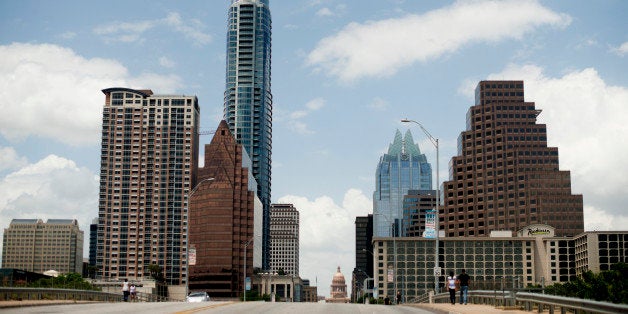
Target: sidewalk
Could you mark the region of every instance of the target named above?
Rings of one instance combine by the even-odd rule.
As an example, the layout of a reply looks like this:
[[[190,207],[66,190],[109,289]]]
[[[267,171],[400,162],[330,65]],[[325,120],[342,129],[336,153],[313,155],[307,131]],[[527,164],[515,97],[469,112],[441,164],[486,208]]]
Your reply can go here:
[[[472,304],[462,305],[458,303],[454,305],[447,303],[440,303],[432,304],[422,303],[424,304],[419,304],[405,305],[407,306],[411,306],[429,310],[435,310],[440,313],[447,314],[473,314],[477,313],[486,314],[528,314],[533,313],[521,310],[517,310],[501,309],[488,305],[484,305]]]

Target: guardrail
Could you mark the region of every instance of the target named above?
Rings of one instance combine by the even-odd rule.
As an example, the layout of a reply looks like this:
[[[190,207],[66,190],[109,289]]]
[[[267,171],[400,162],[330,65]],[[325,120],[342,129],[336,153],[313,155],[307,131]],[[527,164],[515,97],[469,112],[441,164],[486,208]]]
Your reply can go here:
[[[112,293],[99,291],[67,289],[45,288],[33,288],[11,287],[0,287],[0,301],[17,300],[68,300],[85,301],[108,302],[119,302],[123,301],[122,293]],[[137,293],[135,302],[159,302],[172,301],[168,298],[159,296],[154,294],[144,293]]]
[[[558,311],[563,314],[568,313],[612,314],[621,313],[628,313],[628,304],[618,304],[577,298],[556,296],[537,293],[521,292],[489,290],[470,290],[468,293],[468,303],[491,305],[497,307],[515,307],[523,309],[525,311],[536,311],[541,314],[546,309],[552,314]],[[449,302],[449,293],[441,293],[434,295],[433,300],[436,303],[445,303]],[[458,291],[456,297],[459,302],[459,293]]]

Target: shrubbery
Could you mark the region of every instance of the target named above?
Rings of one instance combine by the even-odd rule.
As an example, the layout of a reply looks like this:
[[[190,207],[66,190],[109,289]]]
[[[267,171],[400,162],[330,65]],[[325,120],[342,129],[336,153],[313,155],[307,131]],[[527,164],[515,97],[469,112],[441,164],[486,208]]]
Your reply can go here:
[[[549,294],[571,297],[575,297],[615,303],[623,303],[628,304],[628,264],[624,263],[619,263],[611,266],[611,270],[607,271],[603,271],[597,274],[590,271],[585,272],[582,276],[575,279],[569,282],[563,283],[557,283],[551,286],[546,287],[545,292]]]

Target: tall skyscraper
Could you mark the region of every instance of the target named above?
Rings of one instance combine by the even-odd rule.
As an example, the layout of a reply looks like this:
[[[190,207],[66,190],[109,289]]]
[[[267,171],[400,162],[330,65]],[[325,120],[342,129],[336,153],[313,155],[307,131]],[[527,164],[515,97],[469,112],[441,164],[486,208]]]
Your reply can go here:
[[[373,231],[373,215],[370,214],[366,216],[357,216],[355,220],[355,252],[356,256],[355,263],[355,267],[352,273],[352,294],[351,296],[353,303],[361,296],[360,292],[364,292],[364,280],[373,277],[373,247],[372,243]]]
[[[475,105],[470,108],[467,114],[467,128],[458,137],[458,154],[450,162],[450,181],[444,182],[444,203],[440,213],[440,228],[445,230],[446,236],[486,236],[493,230],[509,230],[516,231],[528,225],[541,223],[553,226],[557,236],[573,236],[584,231],[582,195],[571,195],[570,171],[559,171],[558,147],[547,147],[547,132],[545,124],[537,124],[536,119],[541,112],[535,108],[535,103],[524,101],[524,87],[522,81],[481,81],[476,88]]]
[[[74,273],[82,274],[83,258],[83,241],[84,233],[79,228],[77,220],[73,219],[48,219],[46,223],[39,219],[13,219],[8,228],[4,229],[2,263],[2,268],[14,268],[39,273],[43,273],[50,270],[55,270],[61,274]]]
[[[120,279],[141,280],[149,275],[149,265],[154,264],[159,266],[169,285],[177,285],[185,283],[187,256],[187,195],[194,186],[198,155],[198,133],[199,107],[197,97],[178,95],[155,95],[149,90],[136,90],[125,88],[111,88],[103,90],[105,101],[103,112],[101,158],[97,260],[98,276],[104,279]]]
[[[270,228],[270,271],[276,271],[283,270],[286,275],[290,275],[299,276],[299,211],[291,204],[271,204],[270,219],[271,223]]]
[[[271,187],[272,113],[271,75],[271,16],[269,8],[269,0],[231,0],[228,17],[226,76],[226,89],[224,95],[224,119],[227,123],[237,142],[245,148],[253,163],[253,174],[258,184],[257,193],[264,206],[263,219],[264,230],[263,241],[263,268],[268,269]]]
[[[261,268],[262,204],[256,194],[257,183],[250,172],[251,161],[241,144],[237,144],[225,121],[221,121],[210,144],[205,145],[204,167],[198,170],[198,185],[190,197],[190,233],[189,246],[195,257],[190,263],[189,284],[190,291],[206,291],[213,297],[242,297],[246,267],[246,276],[251,278],[254,268]]]
[[[374,229],[373,237],[401,236],[400,231],[403,227],[403,198],[409,190],[431,190],[432,184],[432,169],[425,156],[420,151],[418,144],[414,143],[411,132],[408,130],[402,138],[401,132],[397,130],[393,141],[390,145],[387,153],[381,157],[376,170],[376,189],[373,196],[374,207],[373,211]]]

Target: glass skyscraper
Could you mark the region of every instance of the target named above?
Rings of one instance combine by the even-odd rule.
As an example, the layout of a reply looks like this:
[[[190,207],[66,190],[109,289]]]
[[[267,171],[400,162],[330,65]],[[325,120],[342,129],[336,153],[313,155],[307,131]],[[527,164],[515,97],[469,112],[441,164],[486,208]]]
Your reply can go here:
[[[269,0],[231,0],[228,17],[226,72],[226,88],[224,96],[224,119],[227,123],[237,142],[245,148],[253,163],[253,175],[257,181],[258,186],[257,193],[263,205],[263,268],[267,270],[269,259],[269,243],[271,188],[272,114],[271,73],[271,17],[269,7]]]
[[[381,157],[376,170],[376,189],[373,196],[373,203],[374,237],[382,237],[399,236],[404,227],[403,216],[403,199],[409,190],[432,190],[432,171],[431,164],[427,162],[426,156],[420,152],[418,144],[414,143],[412,135],[409,129],[402,138],[401,132],[397,130],[393,141],[390,145],[387,153]]]

